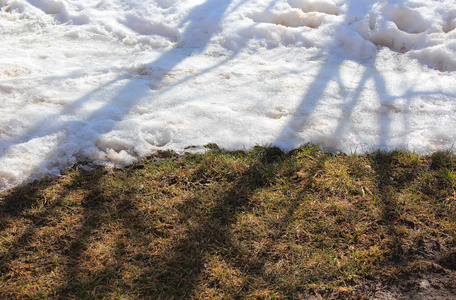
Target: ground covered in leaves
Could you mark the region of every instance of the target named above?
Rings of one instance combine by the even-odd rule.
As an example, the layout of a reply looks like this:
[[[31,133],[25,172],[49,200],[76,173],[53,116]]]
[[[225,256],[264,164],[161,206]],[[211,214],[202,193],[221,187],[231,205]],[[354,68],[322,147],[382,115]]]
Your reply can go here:
[[[456,299],[456,157],[450,153],[439,152],[429,156],[421,156],[400,151],[374,153],[367,155],[338,155],[326,153],[312,145],[285,154],[276,148],[258,147],[249,152],[225,152],[210,144],[211,150],[204,154],[188,154],[160,153],[126,168],[114,170],[98,167],[88,172],[78,165],[58,178],[31,183],[0,194],[0,299],[34,299],[49,298],[72,299],[411,299]]]

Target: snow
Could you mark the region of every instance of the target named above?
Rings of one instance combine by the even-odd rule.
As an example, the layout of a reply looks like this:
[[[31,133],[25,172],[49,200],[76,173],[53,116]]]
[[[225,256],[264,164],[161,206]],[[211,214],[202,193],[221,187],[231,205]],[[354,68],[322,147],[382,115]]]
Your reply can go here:
[[[255,145],[275,145],[287,151],[312,141],[331,151],[366,153],[379,149],[404,149],[423,154],[438,150],[454,150],[456,134],[456,2],[452,0],[381,0],[265,0],[261,1],[229,0],[157,0],[153,1],[91,0],[0,0],[0,190],[49,175],[56,175],[76,163],[85,162],[110,166],[127,165],[160,149],[183,151],[187,148],[202,150],[205,144],[214,143],[225,149],[248,149]]]

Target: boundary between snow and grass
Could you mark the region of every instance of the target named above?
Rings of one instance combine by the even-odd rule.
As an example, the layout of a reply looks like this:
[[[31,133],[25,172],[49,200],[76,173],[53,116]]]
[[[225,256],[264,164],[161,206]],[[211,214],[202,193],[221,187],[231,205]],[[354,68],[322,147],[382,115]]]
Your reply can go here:
[[[206,153],[179,155],[173,152],[160,152],[124,168],[110,169],[98,166],[89,171],[77,165],[60,176],[31,183],[0,193],[0,298],[167,298],[240,298],[245,299],[322,298],[365,299],[380,298],[417,298],[450,299],[456,296],[456,156],[450,152],[438,152],[425,156],[399,150],[361,155],[330,154],[312,144],[286,153],[275,147],[255,147],[250,151],[225,151],[212,144]]]

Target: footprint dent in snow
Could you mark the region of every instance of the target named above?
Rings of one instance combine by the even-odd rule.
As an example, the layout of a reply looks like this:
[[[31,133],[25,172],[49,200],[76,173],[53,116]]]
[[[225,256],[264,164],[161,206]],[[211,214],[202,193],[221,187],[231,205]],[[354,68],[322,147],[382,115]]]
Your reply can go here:
[[[159,22],[151,21],[141,17],[134,14],[127,14],[125,20],[121,22],[126,28],[135,32],[140,35],[147,36],[155,35],[156,36],[160,36],[167,39],[171,42],[176,42],[179,37],[179,31],[176,29],[163,23],[164,22]]]
[[[305,12],[317,12],[334,15],[338,15],[339,14],[339,10],[335,4],[328,0],[288,0],[289,5],[294,8],[298,8]]]
[[[316,28],[320,26],[322,22],[324,15],[317,13],[302,13],[298,11],[291,11],[293,12],[285,13],[281,14],[276,17],[275,23],[278,24],[289,27],[297,27],[304,26],[312,28]]]
[[[157,3],[161,8],[166,9],[170,8],[175,2],[174,0],[156,0]]]
[[[456,29],[456,9],[448,12],[446,17],[444,21],[444,25],[443,25],[442,29],[444,33],[448,33]]]
[[[7,94],[11,94],[12,93],[14,89],[13,86],[0,84],[0,94],[3,93]]]
[[[315,12],[306,13],[300,10],[294,10],[286,12],[277,14],[266,12],[259,12],[252,15],[251,17],[255,22],[262,23],[268,23],[290,27],[305,27],[316,28],[320,26],[322,22],[325,15],[321,13]]]
[[[385,17],[391,21],[396,25],[399,30],[412,34],[416,34],[421,33],[427,30],[429,24],[427,24],[426,20],[422,17],[420,13],[409,8],[405,7],[401,7],[387,6],[384,10]]]
[[[268,23],[290,27],[303,27],[316,28],[320,26],[327,15],[339,15],[339,9],[335,4],[328,0],[288,0],[291,9],[280,13],[264,12],[258,12],[254,13],[250,16],[255,22],[262,23]]]
[[[41,10],[45,13],[48,14],[53,14],[66,13],[65,7],[63,2],[60,0],[29,0],[28,2],[32,5]]]
[[[443,31],[446,33],[448,33],[455,29],[456,29],[456,19],[452,20],[450,20],[446,22],[446,23],[443,27]]]
[[[408,7],[387,6],[383,8],[381,16],[374,14],[376,13],[370,14],[368,22],[369,33],[365,38],[377,45],[383,46],[399,52],[404,53],[417,48],[418,46],[423,40],[431,23],[424,19],[420,13]]]

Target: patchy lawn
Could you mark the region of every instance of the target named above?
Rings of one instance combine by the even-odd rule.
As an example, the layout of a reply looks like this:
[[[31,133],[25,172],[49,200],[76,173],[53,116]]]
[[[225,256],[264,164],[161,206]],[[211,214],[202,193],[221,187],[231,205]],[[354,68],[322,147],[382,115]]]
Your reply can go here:
[[[0,194],[0,299],[56,298],[67,299],[204,299],[397,299],[456,299],[456,157],[450,153],[439,152],[426,157],[400,151],[374,153],[367,155],[337,155],[325,153],[313,144],[285,154],[276,148],[258,147],[247,153],[223,151],[212,145],[206,154],[188,154],[160,153],[123,169],[107,169],[100,167],[88,172],[77,166],[60,177],[31,183]]]

